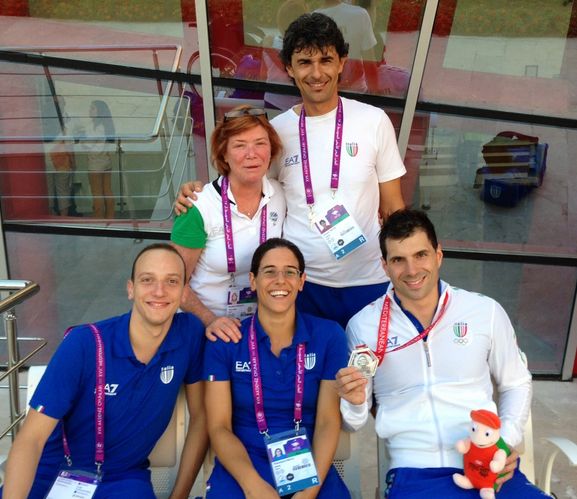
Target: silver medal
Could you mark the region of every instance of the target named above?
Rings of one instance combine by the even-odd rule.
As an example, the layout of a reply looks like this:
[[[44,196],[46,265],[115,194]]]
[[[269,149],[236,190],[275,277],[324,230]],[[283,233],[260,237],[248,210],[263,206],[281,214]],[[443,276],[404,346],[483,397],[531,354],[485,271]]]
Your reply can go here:
[[[359,346],[352,351],[349,359],[348,366],[354,366],[360,370],[366,378],[372,377],[375,375],[378,365],[378,358],[371,349],[365,346]]]

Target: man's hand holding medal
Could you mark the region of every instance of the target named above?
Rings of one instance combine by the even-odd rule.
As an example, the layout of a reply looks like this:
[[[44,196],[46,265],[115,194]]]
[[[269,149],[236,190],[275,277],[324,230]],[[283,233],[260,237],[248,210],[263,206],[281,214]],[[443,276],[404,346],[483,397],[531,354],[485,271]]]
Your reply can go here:
[[[337,388],[339,396],[350,403],[356,405],[362,405],[366,400],[366,386],[369,378],[373,377],[378,366],[378,359],[374,352],[365,345],[358,345],[351,353],[347,367],[339,370],[336,376]]]

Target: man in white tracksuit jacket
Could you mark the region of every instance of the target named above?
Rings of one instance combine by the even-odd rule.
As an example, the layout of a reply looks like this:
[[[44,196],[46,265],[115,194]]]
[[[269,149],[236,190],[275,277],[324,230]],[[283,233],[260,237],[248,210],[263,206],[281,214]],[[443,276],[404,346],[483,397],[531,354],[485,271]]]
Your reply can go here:
[[[507,314],[497,302],[487,297],[453,287],[438,278],[443,256],[433,225],[424,213],[416,210],[401,210],[391,215],[384,225],[380,237],[383,265],[391,280],[391,285],[384,296],[364,308],[350,320],[347,329],[350,350],[365,344],[382,360],[373,378],[366,379],[356,367],[342,368],[337,375],[343,419],[355,431],[366,423],[374,393],[377,402],[376,431],[385,440],[391,463],[385,496],[390,499],[479,497],[479,491],[459,489],[453,482],[451,475],[463,468],[463,457],[455,449],[455,443],[468,435],[471,409],[487,409],[498,413],[501,419],[501,435],[512,451],[507,460],[504,477],[499,479],[499,498],[528,498],[545,496],[516,469],[518,453],[513,449],[520,444],[531,401],[531,377],[517,344],[514,331]],[[498,408],[493,399],[492,377],[499,393]]]

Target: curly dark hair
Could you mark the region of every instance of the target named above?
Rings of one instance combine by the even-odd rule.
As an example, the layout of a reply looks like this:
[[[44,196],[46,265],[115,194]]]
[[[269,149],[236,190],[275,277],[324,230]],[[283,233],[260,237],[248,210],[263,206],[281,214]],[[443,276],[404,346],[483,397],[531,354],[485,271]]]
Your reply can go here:
[[[283,47],[280,53],[281,60],[285,66],[290,65],[293,53],[308,49],[316,49],[324,53],[329,47],[334,47],[340,58],[348,56],[349,44],[345,41],[342,33],[333,19],[323,14],[314,12],[316,13],[303,14],[291,23],[284,34],[283,43]]]

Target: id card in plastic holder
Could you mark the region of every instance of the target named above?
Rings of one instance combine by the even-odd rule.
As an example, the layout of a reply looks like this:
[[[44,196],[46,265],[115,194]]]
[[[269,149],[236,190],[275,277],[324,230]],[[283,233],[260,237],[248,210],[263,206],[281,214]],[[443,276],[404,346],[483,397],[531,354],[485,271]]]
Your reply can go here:
[[[101,480],[99,476],[93,473],[78,470],[65,469],[60,471],[45,499],[92,499]]]
[[[361,246],[366,243],[366,239],[360,227],[355,220],[349,213],[344,205],[333,199],[315,205],[314,210],[313,222],[314,226],[328,246],[331,252],[337,260],[342,259]]]
[[[297,433],[293,430],[272,435],[268,438],[264,438],[276,488],[280,496],[291,494],[310,487],[320,485],[309,439],[305,429],[301,428]]]
[[[250,287],[242,288],[235,286],[231,286],[228,288],[226,313],[228,317],[234,317],[240,320],[253,315],[255,312],[257,307],[256,292],[252,291]]]

